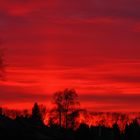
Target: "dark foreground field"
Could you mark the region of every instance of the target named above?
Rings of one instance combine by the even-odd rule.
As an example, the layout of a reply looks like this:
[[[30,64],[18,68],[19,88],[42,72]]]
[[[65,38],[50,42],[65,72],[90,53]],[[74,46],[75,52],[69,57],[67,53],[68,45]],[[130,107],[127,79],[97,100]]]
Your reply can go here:
[[[131,124],[125,128],[124,132],[120,132],[119,128],[117,124],[114,125],[113,128],[107,128],[103,126],[94,127],[90,127],[85,124],[81,124],[77,130],[76,130],[61,128],[55,125],[48,127],[43,124],[37,122],[33,122],[31,119],[22,117],[18,117],[15,119],[14,120],[9,118],[2,115],[0,117],[0,140],[12,139],[13,140],[25,140],[29,139],[38,140],[83,140],[130,140],[140,140],[140,128],[136,120]]]

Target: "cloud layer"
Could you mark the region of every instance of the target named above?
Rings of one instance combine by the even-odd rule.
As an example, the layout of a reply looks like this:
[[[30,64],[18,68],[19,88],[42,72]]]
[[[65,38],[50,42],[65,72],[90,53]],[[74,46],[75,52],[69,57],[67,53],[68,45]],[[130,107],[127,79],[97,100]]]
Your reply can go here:
[[[90,108],[94,107],[101,110],[112,110],[116,108],[113,104],[114,100],[119,111],[120,106],[123,110],[139,110],[140,105],[139,101],[140,87],[139,88],[140,80],[140,39],[140,12],[139,8],[140,2],[139,0],[105,0],[81,0],[80,2],[73,0],[46,0],[6,0],[4,1],[0,1],[0,42],[2,47],[5,48],[5,59],[7,66],[7,82],[1,82],[1,88],[0,99],[3,104],[22,102],[24,107],[24,102],[33,102],[36,100],[44,101],[45,97],[58,90],[60,90],[68,87],[77,89],[81,97],[81,101]],[[96,105],[91,102],[96,100]],[[133,101],[129,101],[132,97]],[[96,106],[100,103],[100,107]],[[114,94],[111,96],[107,94]]]

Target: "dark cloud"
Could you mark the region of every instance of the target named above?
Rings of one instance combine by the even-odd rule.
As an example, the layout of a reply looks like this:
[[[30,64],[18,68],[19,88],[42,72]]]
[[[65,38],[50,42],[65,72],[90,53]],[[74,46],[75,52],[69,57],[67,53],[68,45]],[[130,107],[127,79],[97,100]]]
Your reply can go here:
[[[140,103],[140,94],[123,94],[117,93],[114,93],[110,94],[99,94],[101,95],[95,94],[87,94],[81,95],[80,99],[83,101],[99,103],[107,104],[106,103],[114,105],[118,104],[118,105],[122,104],[126,104],[133,105],[131,106],[138,105],[139,107]]]
[[[114,0],[116,1],[108,0],[107,1],[101,0],[82,0],[79,2],[80,1],[70,0],[66,1],[64,0],[60,0],[59,3],[56,0],[53,2],[58,4],[51,8],[49,9],[53,8],[53,9],[50,14],[52,15],[59,16],[67,17],[80,18],[86,18],[103,17],[110,17],[125,18],[129,18],[139,20],[140,15],[139,17],[140,12],[139,7],[140,2],[137,0]],[[55,12],[56,11],[58,12]]]
[[[119,75],[114,75],[106,77],[107,80],[118,82],[128,83],[139,84],[140,84],[140,75],[124,75],[126,74],[122,75],[121,74]]]
[[[25,91],[25,87],[9,86],[0,86],[0,92],[1,90],[0,97],[0,101],[1,105],[3,103],[17,103],[22,102],[20,103],[26,102],[30,102],[43,101],[47,100],[49,96],[44,94],[38,93],[35,92],[35,94],[32,90],[30,93],[30,88],[28,87],[27,86]]]
[[[58,17],[73,18],[86,18],[103,17],[107,17],[128,18],[138,20],[140,19],[140,12],[139,7],[140,3],[139,0],[113,0],[115,1],[109,0],[105,0],[107,1],[101,0],[79,0],[81,1],[70,0],[64,1],[66,0],[46,0],[39,0],[41,1],[35,0],[29,0],[31,1],[26,0],[22,0],[18,1],[19,0],[15,0],[9,1],[11,0],[0,1],[1,6],[1,10],[2,9],[12,15],[16,15],[14,16],[20,15],[37,14],[37,12],[41,15],[44,13],[49,15],[50,16]]]
[[[118,93],[106,94],[102,93],[104,94],[98,94],[94,93],[96,94],[85,94],[80,96],[81,101],[87,105],[88,105],[88,107],[87,109],[91,111],[109,111],[113,112],[120,111],[118,112],[122,111],[120,112],[129,112],[133,111],[131,112],[139,111],[140,101],[140,94],[122,94]]]

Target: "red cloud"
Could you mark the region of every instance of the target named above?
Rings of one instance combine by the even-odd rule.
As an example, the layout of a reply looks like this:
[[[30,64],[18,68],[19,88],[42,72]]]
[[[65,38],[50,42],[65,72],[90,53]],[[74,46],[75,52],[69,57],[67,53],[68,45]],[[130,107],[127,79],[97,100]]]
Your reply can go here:
[[[105,1],[101,0],[83,0],[79,1],[71,0],[29,0],[31,1],[23,0],[5,0],[0,2],[0,35],[3,45],[6,49],[5,58],[8,64],[7,75],[8,80],[5,86],[2,87],[3,91],[1,94],[3,101],[15,102],[25,100],[30,102],[35,92],[38,95],[33,98],[42,100],[45,98],[44,94],[51,94],[58,90],[62,90],[65,88],[76,88],[80,95],[88,93],[97,100],[98,103],[106,108],[110,109],[113,103],[111,100],[115,101],[118,108],[122,105],[124,105],[124,110],[131,106],[129,103],[130,97],[137,98],[137,104],[139,99],[140,90],[139,85],[140,58],[139,21],[139,8],[140,0],[135,0],[131,1],[125,0],[117,0],[113,1],[109,0]],[[113,97],[104,96],[108,93],[116,93]],[[90,107],[93,103],[94,99],[88,104],[89,96],[85,102],[89,105]],[[124,95],[117,96],[118,92],[120,94],[126,94],[126,100]],[[96,94],[102,95],[100,99]],[[11,95],[9,97],[3,96],[3,95]],[[134,97],[128,94],[134,94]],[[135,108],[136,104],[134,104],[133,109]],[[13,97],[11,94],[12,91]]]

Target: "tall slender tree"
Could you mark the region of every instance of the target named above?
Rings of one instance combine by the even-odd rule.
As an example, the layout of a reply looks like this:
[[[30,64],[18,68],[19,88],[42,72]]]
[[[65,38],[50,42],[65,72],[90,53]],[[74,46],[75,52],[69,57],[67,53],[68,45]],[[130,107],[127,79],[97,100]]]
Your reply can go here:
[[[60,92],[56,92],[53,96],[53,102],[55,105],[55,110],[54,108],[52,112],[54,112],[58,113],[59,125],[61,128],[62,126],[62,114],[64,110],[63,103],[62,104],[63,100],[63,92],[59,91]]]

